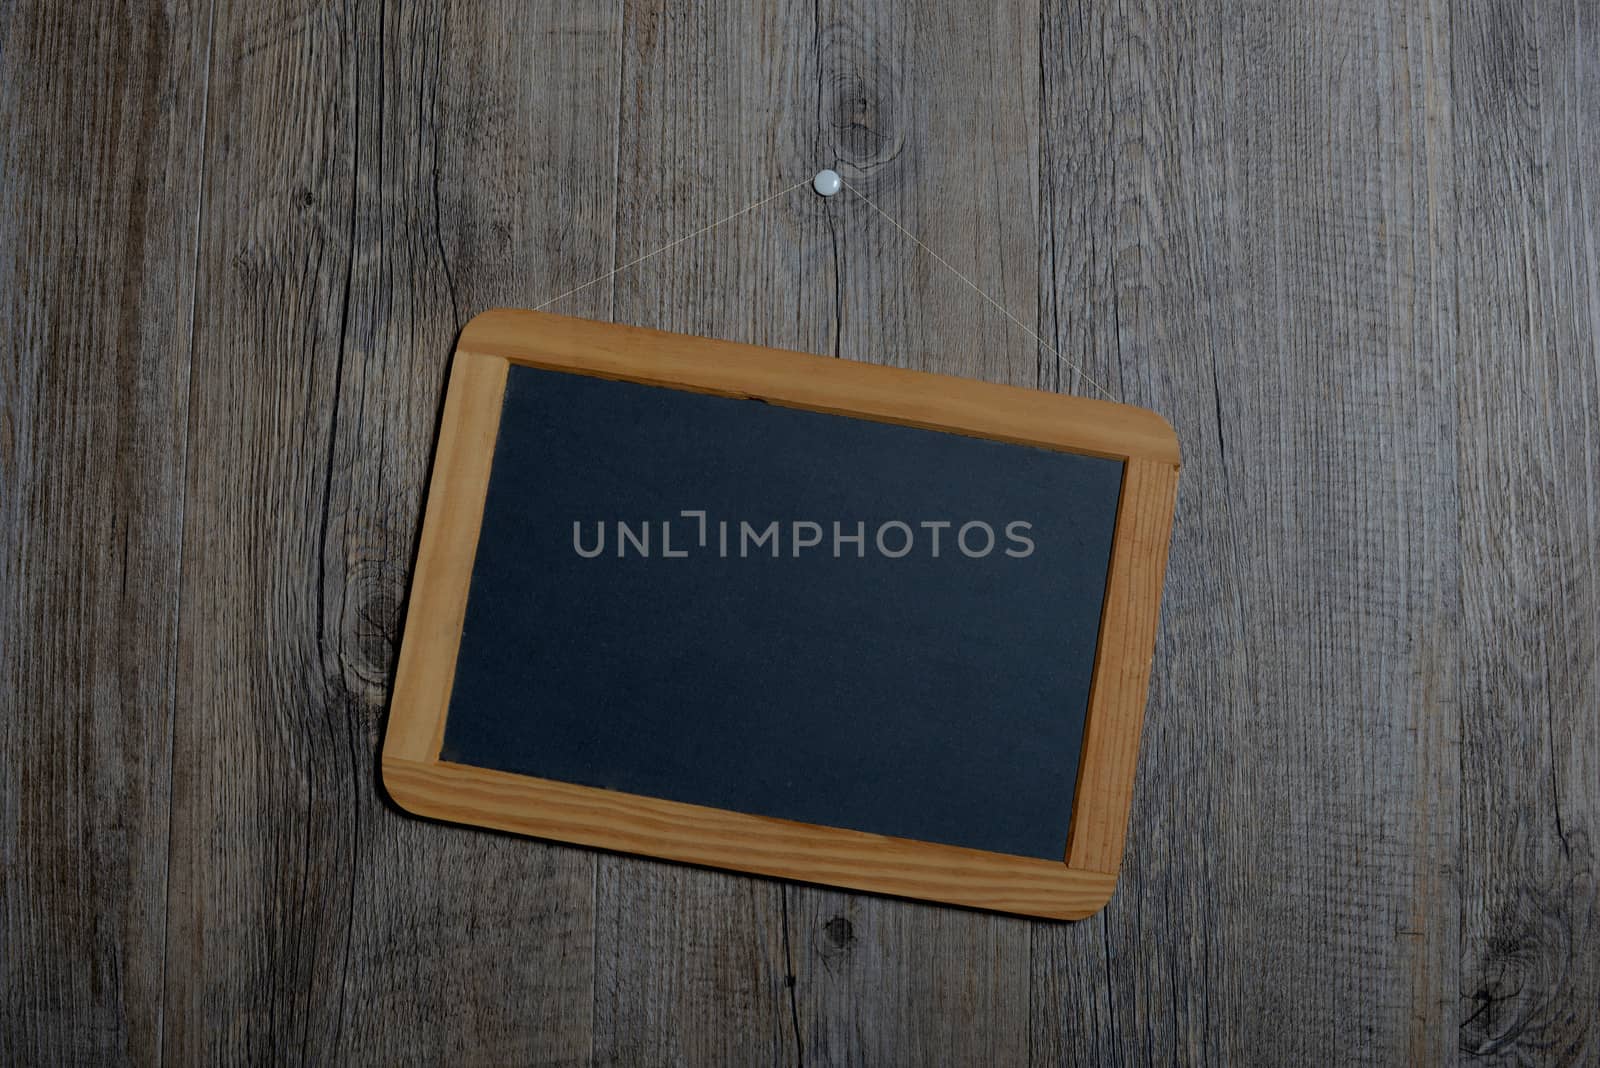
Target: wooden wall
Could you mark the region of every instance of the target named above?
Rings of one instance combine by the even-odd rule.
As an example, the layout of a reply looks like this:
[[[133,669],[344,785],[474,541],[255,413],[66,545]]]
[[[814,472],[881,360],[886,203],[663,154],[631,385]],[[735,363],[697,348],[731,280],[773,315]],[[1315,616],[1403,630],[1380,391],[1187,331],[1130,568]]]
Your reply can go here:
[[[1600,15],[1584,2],[1001,0],[995,4],[693,3],[27,3],[0,7],[0,1063],[448,1063],[762,1064],[1595,1063],[1600,1047],[1600,163]],[[1045,351],[857,199],[796,192],[559,303],[557,311],[1052,389],[1109,392],[1164,413],[1180,430],[1186,462],[1124,882],[1104,914],[1074,926],[1026,921],[740,877],[425,823],[400,814],[376,784],[376,759],[452,339],[468,316],[491,305],[533,306],[799,180],[829,164],[1060,350]]]

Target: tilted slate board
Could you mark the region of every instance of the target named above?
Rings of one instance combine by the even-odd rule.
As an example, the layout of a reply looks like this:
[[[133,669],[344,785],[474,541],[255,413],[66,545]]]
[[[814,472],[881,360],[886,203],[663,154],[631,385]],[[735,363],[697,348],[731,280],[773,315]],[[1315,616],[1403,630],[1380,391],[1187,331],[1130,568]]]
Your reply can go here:
[[[543,313],[497,308],[465,325],[452,363],[385,733],[381,775],[390,799],[418,815],[646,856],[1032,916],[1077,920],[1099,910],[1114,892],[1125,846],[1182,455],[1170,424],[1139,407]],[[813,546],[794,556],[793,523],[852,525],[920,539],[903,560],[843,542],[844,556]],[[711,525],[785,523],[783,558],[721,551],[717,533],[701,542],[684,511],[706,512]],[[653,550],[585,558],[573,522],[638,533],[649,523]],[[936,559],[925,522],[987,522],[1005,541],[970,559],[946,530]],[[670,558],[658,532],[665,521],[678,531]],[[1012,536],[1011,522],[1026,523],[1031,553]]]
[[[441,752],[446,761],[740,812],[1060,862],[1064,854],[1124,467],[1119,461],[659,387],[513,365],[509,372]],[[739,521],[782,524],[781,556],[738,554]],[[873,533],[891,519],[911,525],[916,546],[900,560],[879,555]],[[956,527],[976,519],[995,532],[995,549],[977,560],[959,551]],[[618,521],[651,527],[650,556],[618,555]],[[823,544],[793,555],[789,533],[795,520],[823,526]],[[850,542],[833,556],[832,523],[866,528],[865,559]],[[1005,526],[1029,522],[1030,555],[1008,556]],[[605,553],[587,560],[574,547],[574,522],[588,550],[605,524]],[[921,521],[948,520],[936,559]],[[661,522],[672,524],[674,558],[662,558]],[[719,519],[733,527],[728,557],[719,555]],[[697,520],[683,510],[707,512],[707,546],[698,545]]]

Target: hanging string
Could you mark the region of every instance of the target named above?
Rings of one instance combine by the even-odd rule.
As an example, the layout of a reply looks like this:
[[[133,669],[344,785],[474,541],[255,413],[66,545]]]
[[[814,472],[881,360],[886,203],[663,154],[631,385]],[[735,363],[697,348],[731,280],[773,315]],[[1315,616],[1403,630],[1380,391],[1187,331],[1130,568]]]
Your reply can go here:
[[[1115,397],[1107,390],[1085,374],[1080,366],[1064,357],[1056,348],[1043,340],[1040,336],[970,279],[879,207],[863,193],[841,179],[842,186],[859,199],[938,263],[947,269],[1070,370],[1109,400],[1116,401]]]
[[[1068,359],[963,273],[918,238],[858,189],[840,179],[842,186],[943,267],[953,274],[1078,377],[1109,400],[1117,400],[1110,392],[1088,376],[1079,365]],[[680,238],[545,301],[533,310],[541,310],[594,285],[607,281],[619,274],[779,199],[811,183],[809,178],[768,196]]]
[[[637,258],[585,283],[548,300],[533,310],[542,310],[555,303],[594,285],[608,280],[616,275],[660,254],[696,238],[733,220],[751,212],[808,184],[810,180],[804,180],[720,219],[688,235]]]

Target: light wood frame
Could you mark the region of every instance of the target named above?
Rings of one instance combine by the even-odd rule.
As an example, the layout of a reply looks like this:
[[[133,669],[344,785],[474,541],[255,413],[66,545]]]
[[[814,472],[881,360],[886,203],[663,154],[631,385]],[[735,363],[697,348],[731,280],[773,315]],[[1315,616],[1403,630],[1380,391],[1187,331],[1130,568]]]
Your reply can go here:
[[[791,879],[1041,917],[1076,920],[1096,912],[1113,893],[1124,845],[1181,459],[1175,433],[1161,416],[1132,406],[527,311],[495,310],[474,317],[460,336],[449,383],[383,752],[383,781],[394,801],[415,814],[590,846]],[[782,405],[1116,459],[1125,464],[1065,862],[1000,854],[733,812],[451,763],[440,754],[508,371],[511,363]]]

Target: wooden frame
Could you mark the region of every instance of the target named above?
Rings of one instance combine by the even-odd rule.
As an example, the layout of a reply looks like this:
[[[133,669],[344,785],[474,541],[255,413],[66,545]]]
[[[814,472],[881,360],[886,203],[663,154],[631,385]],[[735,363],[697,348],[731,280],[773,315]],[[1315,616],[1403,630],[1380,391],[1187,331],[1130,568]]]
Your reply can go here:
[[[1153,412],[1118,404],[526,311],[496,310],[476,316],[461,333],[451,373],[382,759],[384,783],[396,803],[419,815],[671,860],[1014,913],[1064,919],[1087,917],[1110,899],[1123,852],[1176,493],[1180,451],[1172,428]],[[727,396],[1118,459],[1125,465],[1066,855],[1062,863],[818,826],[597,789],[441,761],[440,754],[508,370],[510,363]]]

